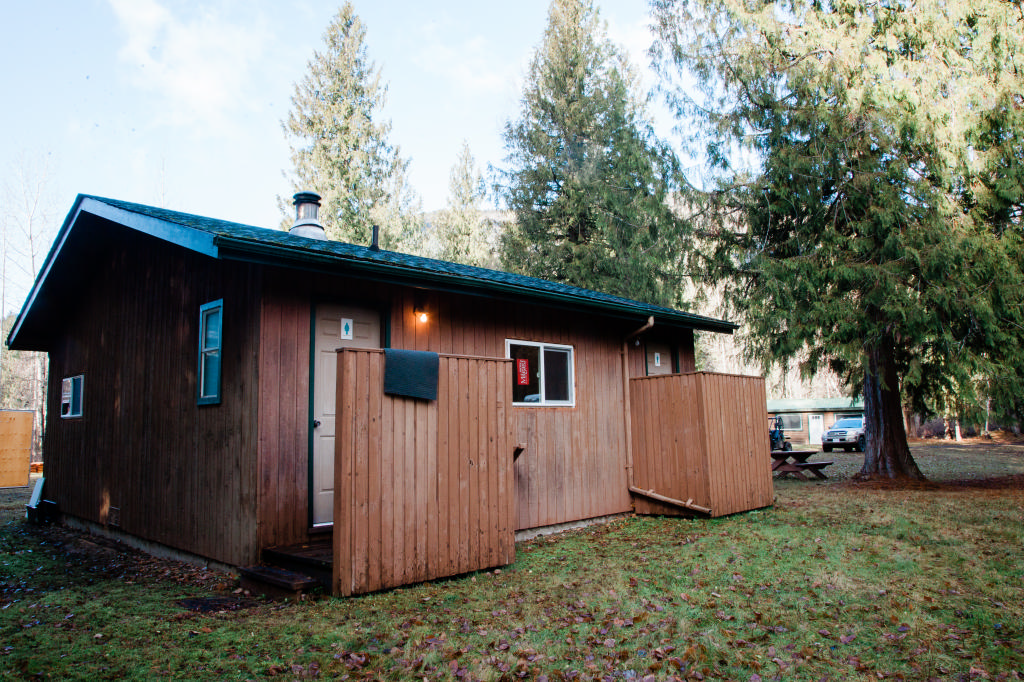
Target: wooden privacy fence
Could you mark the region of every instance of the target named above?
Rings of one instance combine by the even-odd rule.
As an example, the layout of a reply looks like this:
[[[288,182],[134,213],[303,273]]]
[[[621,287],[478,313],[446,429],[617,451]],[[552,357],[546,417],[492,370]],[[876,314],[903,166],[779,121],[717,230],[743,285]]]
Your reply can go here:
[[[34,412],[27,410],[0,410],[0,487],[28,486],[29,482],[32,436],[34,421]]]
[[[767,418],[764,378],[698,372],[694,373],[636,378],[630,380],[631,427],[632,431],[635,505],[637,513],[674,515],[687,512],[684,508],[657,498],[689,502],[710,509],[711,516],[720,516],[771,505],[773,500],[770,453],[766,426]]]
[[[514,559],[514,495],[510,360],[440,355],[437,401],[397,397],[383,393],[384,354],[381,350],[339,349],[337,383],[339,419],[335,452],[335,480],[333,546],[333,592],[337,595],[358,594],[511,563]]]

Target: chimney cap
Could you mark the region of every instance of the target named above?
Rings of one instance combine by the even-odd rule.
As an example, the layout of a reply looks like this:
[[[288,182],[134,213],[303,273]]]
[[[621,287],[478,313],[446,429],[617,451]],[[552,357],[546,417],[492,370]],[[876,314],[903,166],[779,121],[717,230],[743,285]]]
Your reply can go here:
[[[322,197],[318,193],[309,191],[304,191],[293,194],[293,202],[296,206],[302,203],[314,203],[319,207]]]
[[[325,240],[326,236],[325,230],[318,220],[318,213],[322,196],[314,192],[299,192],[293,195],[293,202],[296,209],[296,219],[288,233],[309,238]]]

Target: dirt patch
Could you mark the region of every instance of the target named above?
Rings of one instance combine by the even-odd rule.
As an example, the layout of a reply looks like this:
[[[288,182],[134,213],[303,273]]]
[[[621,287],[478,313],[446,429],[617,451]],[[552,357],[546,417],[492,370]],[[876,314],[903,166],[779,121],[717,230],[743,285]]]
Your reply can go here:
[[[64,542],[62,546],[63,551],[70,556],[85,557],[89,558],[96,562],[100,560],[109,561],[117,558],[120,551],[116,548],[100,544],[84,537],[73,537]]]
[[[953,481],[944,482],[942,487],[995,490],[1010,489],[1024,492],[1024,474],[977,479],[964,479]]]
[[[232,596],[215,596],[213,597],[201,597],[182,599],[175,602],[180,606],[190,611],[201,613],[220,613],[241,610],[257,606],[260,602],[247,598]]]
[[[38,546],[37,551],[47,551],[66,558],[68,566],[90,575],[144,585],[160,582],[172,582],[182,585],[214,591],[227,591],[238,586],[236,577],[221,571],[180,561],[159,558],[105,537],[91,535],[58,525],[36,525],[22,522],[14,532],[23,536],[27,543]]]

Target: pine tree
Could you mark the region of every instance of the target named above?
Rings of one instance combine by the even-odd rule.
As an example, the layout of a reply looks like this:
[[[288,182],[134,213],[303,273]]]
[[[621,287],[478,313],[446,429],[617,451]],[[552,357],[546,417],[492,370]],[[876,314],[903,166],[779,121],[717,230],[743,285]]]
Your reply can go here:
[[[659,304],[681,305],[680,253],[683,224],[669,208],[677,162],[668,147],[656,139],[646,113],[647,98],[640,94],[638,77],[621,50],[610,42],[605,24],[590,0],[552,0],[546,31],[529,67],[519,118],[505,126],[505,142],[510,166],[497,190],[516,217],[516,225],[504,234],[501,256],[506,269]]]
[[[381,242],[387,248],[396,248],[419,237],[421,226],[418,221],[419,202],[409,185],[406,177],[408,162],[401,157],[399,148],[388,141],[392,125],[380,114],[386,99],[386,87],[382,85],[380,71],[369,58],[365,42],[366,30],[350,2],[346,2],[326,30],[324,50],[316,52],[308,64],[308,73],[296,84],[288,117],[283,126],[292,141],[293,182],[296,191],[316,191],[322,198],[321,219],[329,238],[365,244],[369,242],[373,223],[382,227]]]
[[[769,365],[806,354],[808,374],[826,364],[863,389],[868,433],[863,476],[922,477],[907,445],[902,409],[904,401],[920,410],[945,394],[966,396],[979,375],[1020,376],[1024,315],[1021,264],[1021,128],[1004,124],[1019,112],[1024,84],[1024,31],[1005,29],[1023,23],[1018,6],[997,0],[952,4],[931,0],[912,4],[850,0],[828,3],[800,0],[782,3],[741,0],[655,0],[656,52],[666,80],[679,76],[673,102],[686,125],[691,123],[722,183],[704,198],[716,221],[709,228],[708,279],[727,282],[732,303],[745,315],[759,355]]]
[[[438,216],[435,224],[440,244],[440,256],[443,260],[484,267],[492,267],[497,265],[489,228],[492,224],[484,217],[480,206],[486,195],[485,182],[482,174],[477,167],[468,144],[464,142],[456,162],[450,172],[448,205]]]

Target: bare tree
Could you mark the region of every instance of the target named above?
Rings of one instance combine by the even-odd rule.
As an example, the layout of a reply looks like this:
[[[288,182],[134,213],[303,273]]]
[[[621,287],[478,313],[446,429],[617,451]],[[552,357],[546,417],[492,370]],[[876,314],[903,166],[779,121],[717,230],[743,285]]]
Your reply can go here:
[[[3,206],[0,221],[3,231],[2,293],[0,303],[4,316],[18,304],[7,299],[13,295],[22,300],[30,290],[44,258],[55,231],[55,214],[50,188],[52,172],[48,155],[33,160],[23,153],[9,169],[9,173],[3,184]],[[0,363],[7,370],[0,375],[3,385],[4,406],[33,409],[36,413],[33,441],[33,460],[41,458],[42,429],[45,422],[46,386],[46,353],[18,353],[16,357],[4,357]],[[26,388],[16,389],[17,384]]]

